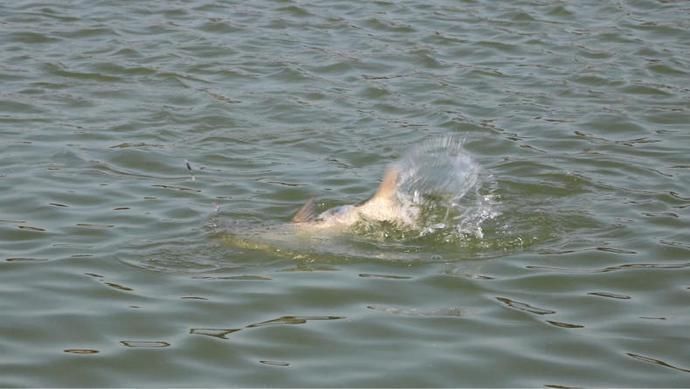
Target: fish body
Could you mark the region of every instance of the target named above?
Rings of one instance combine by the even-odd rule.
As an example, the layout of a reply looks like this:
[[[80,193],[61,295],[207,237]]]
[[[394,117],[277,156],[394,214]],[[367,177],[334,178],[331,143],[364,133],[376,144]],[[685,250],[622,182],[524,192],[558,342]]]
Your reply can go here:
[[[312,260],[334,257],[352,257],[406,260],[419,258],[417,239],[448,243],[464,241],[469,234],[482,238],[481,223],[496,216],[491,200],[477,192],[482,184],[479,165],[462,147],[462,139],[452,136],[429,139],[419,143],[386,169],[380,184],[371,197],[360,203],[341,205],[320,212],[314,199],[309,199],[294,216],[291,223],[259,223],[240,220],[219,221],[216,228],[220,228],[223,241],[233,248],[264,252]],[[428,246],[424,246],[425,253],[431,255]]]
[[[292,222],[301,228],[312,229],[344,229],[351,226],[360,221],[389,222],[404,227],[414,225],[418,211],[402,205],[397,196],[397,188],[399,177],[399,170],[393,166],[388,168],[375,194],[369,199],[358,204],[338,206],[319,213],[316,212],[316,204],[313,198],[308,200],[302,208],[293,216]]]

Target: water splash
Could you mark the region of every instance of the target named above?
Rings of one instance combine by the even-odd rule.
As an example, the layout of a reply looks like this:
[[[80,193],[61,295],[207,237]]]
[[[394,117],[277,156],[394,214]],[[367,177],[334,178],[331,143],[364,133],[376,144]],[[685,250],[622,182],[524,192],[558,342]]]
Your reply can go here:
[[[463,147],[463,138],[450,136],[430,139],[414,147],[392,164],[400,173],[396,189],[396,195],[402,207],[402,211],[414,216],[416,221],[412,226],[402,226],[389,222],[361,220],[346,231],[304,230],[298,225],[290,223],[263,223],[255,225],[237,220],[220,222],[217,214],[213,218],[213,230],[218,231],[223,242],[235,249],[268,252],[300,259],[322,260],[326,257],[344,257],[375,258],[399,260],[424,258],[444,260],[459,253],[462,248],[473,250],[502,245],[501,241],[484,243],[485,223],[499,215],[497,199],[493,194],[494,185],[491,176],[485,174],[479,165]]]
[[[485,221],[490,220],[499,215],[492,177],[484,174],[480,166],[463,147],[464,139],[456,136],[447,136],[428,140],[414,147],[394,164],[400,173],[396,194],[405,211],[417,215],[417,221],[414,231],[407,231],[403,234],[396,233],[385,228],[377,234],[386,238],[397,237],[404,239],[414,239],[425,237],[444,242],[455,242],[468,237],[479,239],[483,238],[484,234],[482,226]],[[373,234],[380,226],[364,222],[355,227],[357,233]]]

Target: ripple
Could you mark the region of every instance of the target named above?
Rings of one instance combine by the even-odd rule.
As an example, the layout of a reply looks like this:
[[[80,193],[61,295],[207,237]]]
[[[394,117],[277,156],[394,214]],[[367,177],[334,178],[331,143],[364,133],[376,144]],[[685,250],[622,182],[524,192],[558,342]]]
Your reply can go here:
[[[663,317],[656,317],[644,316],[639,317],[642,319],[651,320],[667,320],[667,318]]]
[[[571,329],[575,329],[584,328],[584,326],[582,325],[557,321],[549,320],[546,321],[546,322],[557,327],[562,328]]]
[[[406,280],[411,279],[414,277],[407,276],[393,275],[379,274],[361,273],[358,277],[367,278],[381,279],[402,280]]]
[[[607,267],[597,271],[603,273],[608,272],[619,271],[623,270],[648,269],[653,269],[668,270],[690,268],[690,263],[671,264],[657,263],[636,263],[632,264],[625,264],[614,266]]]
[[[608,292],[589,292],[588,295],[610,298],[615,299],[626,300],[631,299],[631,297],[627,295],[619,294]]]
[[[104,224],[84,223],[77,223],[76,226],[82,228],[98,230],[114,228],[115,226],[116,225],[110,224]]]
[[[310,321],[337,320],[345,319],[345,317],[335,316],[283,316],[278,318],[261,322],[250,324],[240,328],[191,328],[189,331],[190,334],[208,336],[223,339],[228,339],[228,335],[238,332],[245,329],[250,329],[268,326],[281,325],[296,325],[305,324]]]
[[[63,65],[59,63],[47,63],[43,66],[43,70],[47,73],[53,76],[77,80],[107,82],[113,82],[124,81],[124,79],[120,77],[94,72],[71,70],[65,69]]]
[[[278,318],[262,322],[251,324],[246,326],[246,328],[253,328],[271,325],[287,325],[304,324],[309,321],[332,320],[336,320],[345,319],[345,317],[335,316],[283,316]]]
[[[243,31],[243,28],[233,23],[232,21],[220,18],[214,17],[210,18],[198,27],[199,30],[212,33],[224,34],[235,33]]]
[[[227,335],[228,335],[241,330],[236,328],[227,329],[209,328],[192,328],[189,333],[196,335],[201,335],[219,338],[222,339],[227,339]]]
[[[632,255],[633,254],[637,254],[637,252],[631,250],[627,250],[618,248],[606,247],[597,247],[596,250],[613,253],[618,254],[628,254]]]
[[[170,346],[170,343],[163,341],[157,341],[135,340],[124,340],[119,342],[125,346],[131,348],[165,348]]]
[[[44,228],[31,226],[25,225],[20,225],[16,227],[22,230],[40,232],[45,232],[48,231]]]
[[[273,279],[269,276],[255,275],[240,275],[236,276],[194,276],[193,279],[217,280],[230,280],[251,281],[270,281]]]
[[[45,262],[49,260],[47,259],[37,258],[27,257],[10,257],[5,259],[5,261],[10,262]]]
[[[464,310],[457,308],[443,308],[430,310],[426,309],[408,308],[375,305],[366,306],[368,309],[394,315],[398,315],[412,317],[432,317],[436,318],[441,317],[453,317],[453,318],[466,316]]]
[[[275,10],[277,11],[284,14],[289,14],[289,15],[301,18],[310,17],[315,15],[312,14],[306,9],[302,7],[292,5],[290,6],[278,8]]]
[[[203,192],[200,190],[186,187],[169,185],[159,184],[155,184],[151,186],[166,189],[185,192],[194,192],[198,193]]]
[[[289,362],[281,361],[275,361],[265,360],[261,360],[260,363],[271,366],[282,367],[289,367],[290,365],[290,363]]]
[[[667,263],[632,263],[630,264],[623,264],[598,268],[582,269],[584,268],[571,268],[536,265],[527,265],[526,268],[531,269],[545,270],[547,271],[559,273],[604,273],[631,270],[647,269],[660,270],[670,270],[690,268],[690,263],[681,263],[677,264]]]
[[[394,21],[375,17],[374,18],[370,18],[364,21],[364,25],[369,28],[375,30],[386,32],[404,33],[408,33],[415,32],[415,29],[410,25],[398,23]]]
[[[556,313],[556,311],[537,307],[521,302],[502,297],[496,297],[497,300],[502,303],[506,306],[513,309],[530,313],[541,315],[547,315]]]
[[[53,43],[58,42],[61,40],[42,33],[36,32],[15,32],[10,34],[10,38],[11,40],[27,44],[38,44]]]
[[[681,248],[686,250],[690,250],[690,243],[670,240],[665,240],[663,239],[658,242],[664,245],[672,247],[676,247]]]
[[[650,64],[648,67],[650,70],[661,75],[666,75],[683,77],[687,76],[688,73],[670,64],[659,63],[655,64]]]
[[[133,291],[133,289],[116,283],[110,282],[104,282],[104,284],[108,286],[119,290],[128,292]]]
[[[65,349],[64,352],[66,353],[82,355],[86,355],[95,354],[99,353],[99,350],[91,349],[87,349],[75,348],[73,349]]]
[[[630,357],[643,362],[672,369],[683,372],[690,373],[690,369],[675,366],[661,360],[653,358],[639,354],[631,353],[625,353]]]

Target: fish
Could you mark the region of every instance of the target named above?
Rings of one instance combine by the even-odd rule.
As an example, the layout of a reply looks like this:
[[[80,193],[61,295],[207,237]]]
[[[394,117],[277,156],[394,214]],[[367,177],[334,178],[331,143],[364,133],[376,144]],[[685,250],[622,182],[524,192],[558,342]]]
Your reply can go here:
[[[373,194],[361,202],[342,205],[324,210],[314,197],[310,198],[289,219],[278,221],[258,221],[212,218],[211,230],[216,232],[225,245],[241,251],[255,251],[308,260],[338,257],[404,260],[417,258],[418,242],[425,241],[443,242],[440,256],[447,244],[462,241],[469,234],[482,234],[480,223],[496,216],[491,200],[478,192],[482,185],[480,165],[462,147],[464,141],[457,136],[430,138],[419,143],[385,167],[379,184],[372,189]],[[430,254],[427,246],[425,253],[432,257],[437,254]]]
[[[292,219],[292,224],[302,229],[313,230],[341,230],[346,229],[361,221],[372,222],[387,222],[401,228],[414,226],[419,212],[413,207],[404,206],[398,197],[397,189],[400,179],[400,168],[392,164],[386,169],[381,182],[373,196],[366,200],[359,203],[338,206],[319,213],[314,198],[310,198],[297,212]]]

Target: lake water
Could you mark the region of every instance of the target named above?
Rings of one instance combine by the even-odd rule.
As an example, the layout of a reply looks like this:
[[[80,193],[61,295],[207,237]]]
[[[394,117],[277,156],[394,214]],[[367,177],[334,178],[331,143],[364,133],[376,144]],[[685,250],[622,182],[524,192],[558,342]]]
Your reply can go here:
[[[236,1],[201,0],[158,2],[81,1],[39,2],[20,0],[0,4],[0,312],[0,386],[391,386],[690,386],[690,2],[670,0],[569,1]],[[452,234],[408,232],[381,225],[335,237],[282,235],[275,242],[255,231],[278,231],[312,195],[320,209],[363,201],[375,191],[385,167],[424,141],[458,137],[480,170],[473,211],[458,219]],[[457,174],[445,165],[434,172]]]

